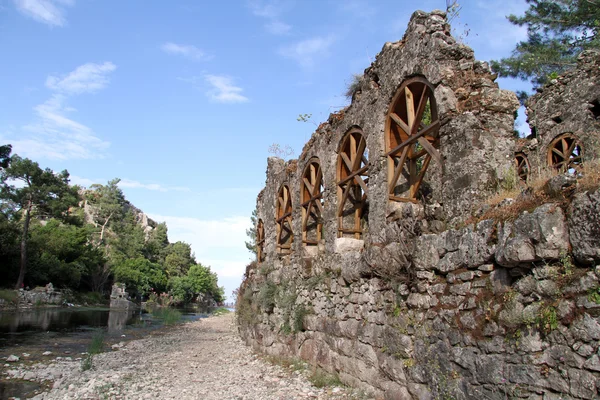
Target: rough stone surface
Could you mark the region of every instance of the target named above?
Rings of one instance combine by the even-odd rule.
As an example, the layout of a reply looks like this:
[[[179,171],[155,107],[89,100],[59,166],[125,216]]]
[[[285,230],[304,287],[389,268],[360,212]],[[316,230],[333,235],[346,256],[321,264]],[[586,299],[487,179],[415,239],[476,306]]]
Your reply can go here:
[[[310,384],[307,379],[311,369],[294,370],[269,363],[265,359],[254,354],[242,343],[235,331],[232,314],[205,319],[177,327],[168,333],[126,343],[117,351],[95,355],[92,362],[92,369],[81,371],[81,359],[68,360],[64,358],[30,365],[11,366],[5,375],[10,379],[22,379],[50,384],[52,389],[35,397],[36,400],[99,399],[269,399],[275,400],[314,399],[360,399],[360,393],[345,388],[330,386],[319,389]]]
[[[339,376],[342,381],[379,399],[508,398],[539,399],[598,399],[600,336],[599,272],[581,263],[595,263],[600,250],[596,228],[598,217],[598,191],[578,196],[565,213],[572,188],[570,178],[553,180],[543,194],[559,199],[520,208],[528,199],[528,191],[498,205],[514,212],[484,220],[483,214],[493,208],[483,202],[509,181],[514,164],[514,152],[522,145],[539,153],[559,131],[542,131],[538,123],[538,138],[518,141],[512,137],[513,113],[518,105],[514,94],[499,90],[486,63],[475,60],[471,49],[454,41],[441,11],[414,13],[402,41],[385,44],[371,66],[366,69],[351,105],[328,118],[311,137],[298,160],[268,159],[266,185],[257,198],[257,216],[264,224],[263,258],[249,265],[239,291],[237,307],[240,334],[247,344],[265,354],[298,357]],[[440,157],[429,164],[415,202],[396,202],[389,197],[386,139],[386,120],[392,99],[403,82],[418,75],[433,85],[440,123]],[[594,108],[585,107],[585,116],[578,111],[598,89],[596,58],[589,54],[583,57],[578,70],[531,100],[529,115],[543,121],[551,118],[551,112],[566,112],[558,125],[580,129],[595,127]],[[339,231],[338,205],[337,162],[342,139],[352,128],[361,130],[368,150],[365,208],[356,223],[361,232]],[[323,174],[322,228],[319,243],[303,244],[301,186],[305,166],[318,158]],[[293,239],[289,255],[277,252],[276,196],[284,183],[291,190]],[[565,105],[553,101],[564,94]],[[541,158],[531,163],[541,166]]]
[[[569,209],[569,227],[574,257],[581,263],[589,264],[600,262],[600,189],[593,192],[587,192],[576,195]]]
[[[521,150],[526,153],[533,170],[547,165],[548,145],[558,136],[565,133],[571,133],[579,139],[583,147],[583,154],[585,161],[600,157],[600,84],[600,51],[586,51],[580,55],[578,62],[578,68],[571,70],[548,85],[539,93],[529,98],[526,107],[528,121],[535,133],[520,143]]]
[[[570,247],[567,223],[562,209],[557,204],[544,204],[530,213],[521,214],[514,222],[505,222],[501,229],[499,229],[498,247],[496,251],[496,260],[501,266],[512,267],[522,264],[528,264],[545,259],[558,259],[562,253],[568,252]]]

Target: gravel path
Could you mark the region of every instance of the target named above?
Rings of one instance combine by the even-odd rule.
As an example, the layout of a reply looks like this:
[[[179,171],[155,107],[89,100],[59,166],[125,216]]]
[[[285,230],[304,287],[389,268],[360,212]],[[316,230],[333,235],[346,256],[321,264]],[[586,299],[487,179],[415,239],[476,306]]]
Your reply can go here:
[[[176,327],[166,333],[126,343],[114,351],[94,356],[92,369],[81,372],[81,360],[54,360],[50,363],[19,367],[7,373],[10,377],[41,381],[53,381],[53,389],[33,398],[37,400],[64,399],[233,399],[239,400],[302,399],[357,399],[364,398],[348,389],[336,387],[316,388],[307,380],[308,370],[295,371],[271,364],[253,353],[238,337],[234,324],[234,318],[232,314],[212,317]]]

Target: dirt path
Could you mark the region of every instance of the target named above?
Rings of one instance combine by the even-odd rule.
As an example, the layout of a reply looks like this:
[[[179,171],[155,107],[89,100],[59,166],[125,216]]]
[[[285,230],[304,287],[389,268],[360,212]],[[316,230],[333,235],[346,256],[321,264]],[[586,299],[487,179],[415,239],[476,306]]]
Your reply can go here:
[[[11,376],[37,380],[52,378],[55,387],[49,392],[38,395],[35,399],[210,399],[266,400],[271,399],[357,399],[361,397],[349,390],[337,387],[315,388],[307,379],[308,371],[293,371],[267,362],[256,355],[242,343],[235,330],[232,313],[224,316],[213,317],[182,325],[165,334],[128,342],[117,350],[97,355],[93,358],[93,368],[81,372],[81,360],[55,360],[48,364],[41,364],[15,369]]]

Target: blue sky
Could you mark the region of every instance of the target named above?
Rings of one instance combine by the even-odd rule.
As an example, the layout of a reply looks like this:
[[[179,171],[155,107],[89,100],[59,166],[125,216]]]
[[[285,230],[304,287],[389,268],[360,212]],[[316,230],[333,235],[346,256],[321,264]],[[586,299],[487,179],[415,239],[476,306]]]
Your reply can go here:
[[[13,152],[39,162],[41,166],[71,172],[72,182],[86,186],[119,177],[126,197],[157,221],[167,221],[171,241],[183,240],[191,244],[197,259],[217,272],[228,296],[237,287],[250,256],[244,247],[245,233],[258,191],[264,186],[267,149],[274,143],[292,147],[297,157],[316,125],[296,121],[299,114],[309,113],[316,124],[348,103],[343,94],[352,76],[368,67],[385,42],[400,40],[413,10],[445,9],[446,0],[403,1],[329,0],[149,1],[135,0],[0,0],[0,143],[12,143]],[[487,60],[508,56],[518,41],[524,39],[526,31],[507,22],[505,16],[511,13],[521,14],[527,7],[524,0],[464,0],[455,30],[473,48],[478,59]],[[529,89],[524,82],[502,79],[499,84],[506,89]]]

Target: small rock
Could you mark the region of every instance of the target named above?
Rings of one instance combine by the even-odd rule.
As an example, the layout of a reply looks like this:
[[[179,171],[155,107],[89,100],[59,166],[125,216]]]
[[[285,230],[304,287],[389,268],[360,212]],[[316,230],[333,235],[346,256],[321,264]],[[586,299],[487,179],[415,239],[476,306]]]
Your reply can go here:
[[[15,362],[19,361],[19,357],[14,355],[9,355],[11,356],[7,357],[6,361],[9,362]]]

